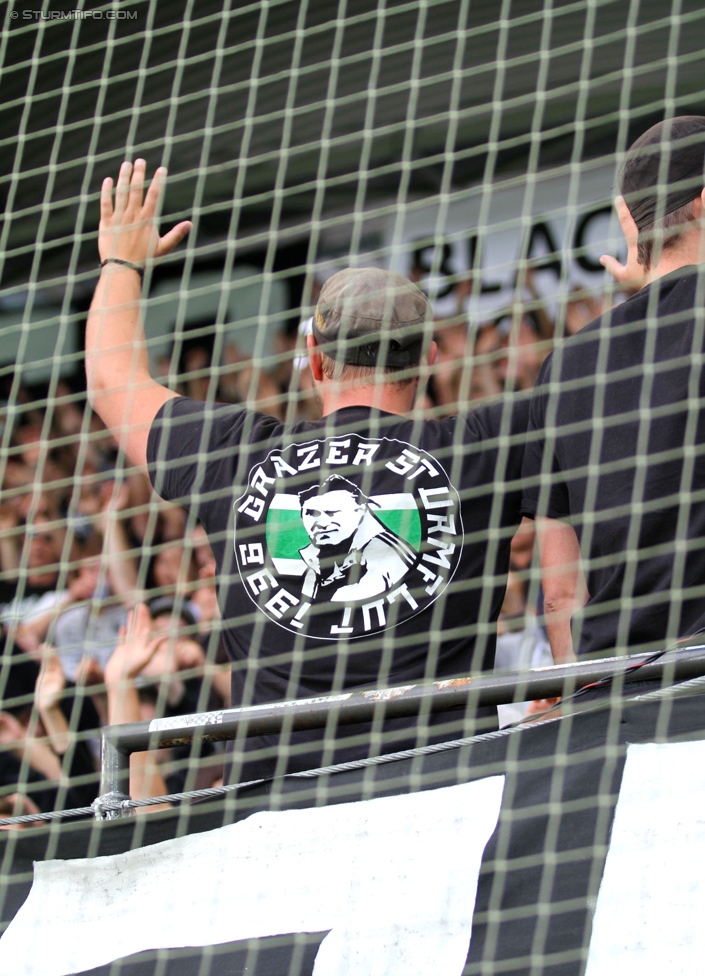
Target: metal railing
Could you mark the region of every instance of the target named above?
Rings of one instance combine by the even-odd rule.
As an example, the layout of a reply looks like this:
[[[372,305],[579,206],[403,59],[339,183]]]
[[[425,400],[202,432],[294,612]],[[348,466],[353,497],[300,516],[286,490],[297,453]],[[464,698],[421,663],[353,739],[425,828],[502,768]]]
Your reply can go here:
[[[101,772],[100,795],[93,805],[96,819],[111,819],[126,815],[125,809],[117,809],[122,801],[129,800],[129,762],[131,753],[191,743],[196,736],[206,742],[229,740],[239,736],[256,736],[280,732],[285,722],[291,731],[311,730],[325,727],[333,711],[339,725],[371,722],[382,708],[385,718],[414,717],[423,709],[433,712],[445,711],[556,697],[567,698],[587,686],[612,681],[617,687],[638,676],[638,681],[658,681],[667,684],[705,675],[705,645],[699,644],[677,650],[600,659],[566,665],[557,665],[520,673],[496,673],[379,690],[351,691],[329,696],[221,710],[103,728],[101,738]]]

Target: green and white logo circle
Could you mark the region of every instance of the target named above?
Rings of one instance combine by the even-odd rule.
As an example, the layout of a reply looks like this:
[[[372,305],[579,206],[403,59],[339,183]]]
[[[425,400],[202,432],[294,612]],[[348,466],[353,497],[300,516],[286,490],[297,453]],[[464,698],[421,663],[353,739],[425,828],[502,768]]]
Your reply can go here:
[[[293,632],[324,640],[359,637],[380,631],[420,613],[442,593],[456,570],[463,539],[458,496],[441,465],[433,457],[404,442],[388,438],[374,439],[352,434],[339,438],[325,438],[275,451],[250,471],[247,490],[235,502],[235,551],[240,575],[248,596],[269,619]]]

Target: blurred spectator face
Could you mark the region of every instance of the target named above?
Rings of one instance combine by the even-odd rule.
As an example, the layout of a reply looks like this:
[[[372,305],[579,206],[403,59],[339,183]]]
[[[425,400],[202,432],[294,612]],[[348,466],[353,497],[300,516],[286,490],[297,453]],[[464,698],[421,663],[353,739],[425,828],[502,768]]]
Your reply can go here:
[[[80,595],[80,599],[88,599],[95,594],[99,582],[101,567],[101,561],[100,557],[91,557],[80,562],[73,581],[72,580],[71,589]]]
[[[531,318],[527,315],[523,315],[517,324],[511,317],[503,318],[497,325],[499,349],[507,349],[507,354],[497,359],[496,372],[504,389],[525,391],[533,388],[546,352],[541,347],[537,333]]]
[[[215,577],[216,573],[216,562],[205,531],[202,526],[197,526],[193,534],[193,554],[199,579],[210,579]]]
[[[178,541],[179,543],[183,540],[186,528],[186,516],[184,510],[177,506],[173,505],[165,505],[160,509],[159,520],[159,535],[163,541]]]
[[[18,497],[18,513],[21,518],[25,520],[29,517],[30,510],[34,509],[35,515],[35,522],[40,515],[46,519],[52,519],[56,517],[56,506],[50,494],[46,492],[42,492],[35,505],[34,491],[31,491]]]
[[[432,370],[435,400],[438,406],[457,408],[463,377],[463,372],[468,366],[468,341],[466,324],[437,325],[434,331],[434,338],[439,349]]]
[[[25,465],[14,459],[8,459],[5,469],[2,485],[3,495],[3,507],[7,507],[18,519],[25,519],[29,510],[33,494],[33,485],[34,479],[32,473]]]
[[[103,462],[110,464],[114,462],[116,447],[116,442],[111,432],[107,430],[103,422],[97,414],[91,413],[89,427],[88,457],[98,470]]]
[[[62,436],[78,435],[82,429],[83,421],[83,412],[75,401],[71,401],[71,391],[65,383],[58,383],[56,391],[57,400],[54,406],[53,422],[57,432]],[[65,398],[69,402],[62,402]]]
[[[46,517],[40,516],[35,518],[32,526],[28,528],[28,580],[32,585],[41,586],[50,586],[55,584],[59,576],[58,564],[61,557],[63,539],[61,530],[54,528],[49,528],[49,521]]]
[[[81,486],[78,507],[79,512],[83,515],[95,515],[101,510],[101,497],[100,486],[92,481],[84,481]]]
[[[187,621],[183,618],[177,615],[172,611],[163,613],[159,613],[152,618],[152,637],[163,636],[174,637],[183,629],[188,626]],[[154,668],[149,665],[144,670],[145,672],[149,671],[158,674],[163,670],[158,667]]]
[[[220,617],[215,581],[216,573],[216,562],[205,531],[200,525],[195,528],[192,536],[193,550],[193,559],[200,583],[194,589],[190,596],[191,602],[198,607],[199,615],[199,632],[208,633],[210,624]]]
[[[195,346],[186,352],[184,359],[184,372],[190,373],[210,369],[211,357],[209,351],[202,347]]]
[[[579,289],[573,289],[566,307],[565,326],[566,335],[573,335],[579,332],[588,324],[604,313],[611,305],[605,298],[593,296]]]
[[[184,353],[182,364],[182,372],[186,374],[202,373],[198,376],[190,376],[185,381],[185,395],[198,400],[206,400],[210,389],[210,376],[208,371],[211,365],[211,351],[201,346],[193,346]]]
[[[17,444],[22,448],[20,456],[24,464],[33,469],[36,468],[42,454],[44,446],[42,442],[42,429],[40,423],[29,423],[21,427],[17,434]]]
[[[191,559],[186,566],[183,565],[184,555],[183,545],[174,544],[166,547],[156,554],[153,565],[153,576],[156,586],[162,588],[175,587],[178,583],[186,581],[190,582],[194,580],[195,575]]]
[[[89,517],[97,515],[103,507],[106,501],[111,495],[114,482],[106,478],[101,480],[99,470],[92,462],[86,461],[83,468],[82,476],[80,480],[80,490],[77,511],[79,516]]]

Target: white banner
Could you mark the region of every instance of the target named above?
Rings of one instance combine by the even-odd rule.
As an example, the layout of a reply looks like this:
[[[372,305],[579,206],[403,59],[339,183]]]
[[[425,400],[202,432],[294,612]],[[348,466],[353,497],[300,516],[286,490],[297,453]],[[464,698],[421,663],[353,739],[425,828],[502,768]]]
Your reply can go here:
[[[456,315],[458,298],[446,279],[479,268],[481,282],[462,303],[472,325],[492,319],[499,310],[506,310],[517,295],[516,278],[522,259],[535,266],[534,287],[545,300],[549,313],[554,313],[559,299],[575,288],[584,288],[596,295],[613,283],[598,261],[603,252],[624,258],[627,252],[612,204],[617,190],[615,163],[596,160],[542,171],[532,176],[509,179],[452,192],[447,199],[427,204],[423,200],[409,201],[403,206],[389,206],[390,215],[383,219],[369,213],[362,238],[361,253],[371,246],[374,251],[368,260],[362,253],[352,257],[355,264],[382,264],[409,276],[422,272],[421,284],[432,297],[436,316]],[[320,240],[321,279],[349,263],[350,228],[330,228]]]
[[[484,849],[497,824],[505,777],[499,776],[447,788],[311,809],[258,813],[241,822],[212,832],[194,834],[116,856],[37,863],[31,893],[0,941],[0,972],[9,976],[62,976],[82,972],[147,949],[212,945],[279,934],[328,931],[316,955],[315,976],[460,976],[465,965],[470,941],[479,870]]]
[[[705,927],[702,922],[705,900],[705,741],[679,743],[630,745],[614,818],[610,845],[596,907],[586,976],[622,976],[626,973],[638,973],[642,976],[689,976],[700,971],[705,957]]]

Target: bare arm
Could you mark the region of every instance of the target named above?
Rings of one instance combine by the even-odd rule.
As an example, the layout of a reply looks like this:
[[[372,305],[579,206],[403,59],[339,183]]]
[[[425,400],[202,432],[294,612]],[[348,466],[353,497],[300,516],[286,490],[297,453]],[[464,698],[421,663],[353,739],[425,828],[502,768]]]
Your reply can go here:
[[[45,645],[42,649],[42,663],[35,689],[35,703],[51,746],[57,756],[63,756],[69,748],[71,737],[67,720],[61,707],[61,702],[66,682],[61,663],[52,647]]]
[[[120,597],[127,606],[131,607],[134,603],[137,589],[138,575],[137,559],[130,553],[130,546],[121,513],[129,502],[129,490],[127,484],[122,484],[115,492],[108,497],[101,507],[98,517],[98,522],[104,539],[104,550],[108,559],[108,579],[113,594]]]
[[[133,609],[128,622],[127,634],[123,631],[120,643],[109,659],[105,671],[109,725],[139,722],[142,718],[138,691],[135,682],[165,639],[164,635],[152,637],[150,613],[145,605],[138,605]],[[131,754],[130,760],[130,793],[133,799],[140,799],[167,794],[167,787],[154,756],[154,752],[142,751]],[[156,812],[170,807],[167,803],[138,809],[138,812]]]
[[[60,761],[45,739],[39,737],[32,732],[28,733],[14,715],[0,711],[0,746],[7,746],[16,758],[28,764],[47,779],[51,781],[62,781],[62,770]]]
[[[568,663],[575,660],[571,631],[571,619],[576,610],[584,605],[589,596],[582,568],[579,542],[573,526],[559,520],[544,518],[537,519],[537,535],[539,546],[544,596],[545,624],[554,660],[557,664]]]
[[[134,165],[126,161],[121,166],[113,205],[112,193],[113,183],[110,177],[103,182],[101,193],[101,217],[99,231],[99,249],[101,261],[112,259],[102,270],[88,317],[86,339],[86,364],[88,391],[92,406],[115,436],[134,464],[145,464],[149,429],[157,412],[164,403],[175,395],[151,378],[140,315],[141,278],[134,268],[115,262],[126,261],[143,269],[150,259],[162,257],[178,245],[191,228],[190,222],[182,221],[160,239],[156,225],[156,215],[167,172],[160,167],[144,196],[146,163],[139,158]]]
[[[42,615],[20,623],[17,627],[16,638],[21,647],[28,653],[37,656],[40,644],[45,640],[52,625],[61,613],[76,603],[88,600],[93,596],[94,588],[92,582],[88,583],[83,577],[79,576],[72,580],[59,600],[55,603]]]

